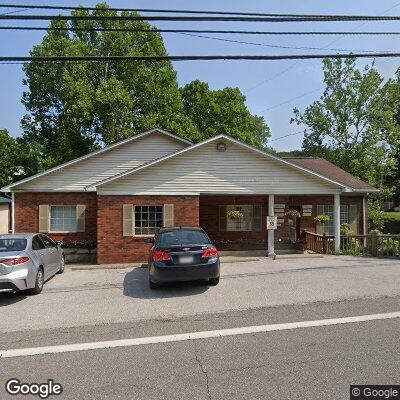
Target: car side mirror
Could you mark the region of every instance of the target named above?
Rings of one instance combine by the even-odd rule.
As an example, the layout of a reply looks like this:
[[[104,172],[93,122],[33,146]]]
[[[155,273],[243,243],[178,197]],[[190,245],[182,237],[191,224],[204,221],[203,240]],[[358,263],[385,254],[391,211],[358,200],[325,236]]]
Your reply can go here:
[[[145,239],[144,240],[145,243],[153,244],[154,242],[154,238],[147,238]]]

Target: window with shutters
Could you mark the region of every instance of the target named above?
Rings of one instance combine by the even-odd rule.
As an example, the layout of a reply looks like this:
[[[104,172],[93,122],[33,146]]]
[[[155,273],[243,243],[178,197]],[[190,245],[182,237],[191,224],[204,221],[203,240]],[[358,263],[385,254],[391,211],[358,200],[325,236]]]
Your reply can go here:
[[[322,214],[330,216],[330,221],[324,224],[320,223],[317,223],[317,233],[321,234],[325,233],[328,235],[334,235],[334,217],[333,213],[334,205],[317,205],[317,216]],[[352,235],[353,234],[357,234],[357,205],[343,205],[343,203],[340,207],[340,224],[346,223],[350,225]]]
[[[134,235],[151,235],[156,233],[163,225],[163,206],[154,206],[143,205],[139,206],[134,206]]]
[[[77,211],[76,206],[69,206],[63,205],[61,206],[58,205],[54,206],[50,206],[50,232],[77,232]]]
[[[219,223],[221,231],[262,231],[262,205],[221,205],[219,211]],[[227,216],[230,210],[234,211],[238,211],[242,213],[243,218],[239,219],[232,219]]]

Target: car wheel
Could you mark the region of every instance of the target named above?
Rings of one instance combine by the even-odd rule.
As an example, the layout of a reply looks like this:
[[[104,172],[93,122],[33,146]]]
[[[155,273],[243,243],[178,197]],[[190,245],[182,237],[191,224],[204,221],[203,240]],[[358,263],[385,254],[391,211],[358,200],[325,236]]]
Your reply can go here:
[[[219,276],[215,278],[209,278],[209,284],[213,286],[214,286],[218,285],[220,278]]]
[[[159,285],[154,282],[149,278],[149,288],[152,290],[159,288]]]
[[[59,271],[56,273],[60,274],[64,273],[65,269],[65,260],[64,256],[62,256],[61,261],[61,263]]]
[[[44,273],[42,268],[39,268],[37,272],[35,283],[35,286],[27,291],[29,292],[27,293],[34,295],[40,294],[42,291],[44,283]]]

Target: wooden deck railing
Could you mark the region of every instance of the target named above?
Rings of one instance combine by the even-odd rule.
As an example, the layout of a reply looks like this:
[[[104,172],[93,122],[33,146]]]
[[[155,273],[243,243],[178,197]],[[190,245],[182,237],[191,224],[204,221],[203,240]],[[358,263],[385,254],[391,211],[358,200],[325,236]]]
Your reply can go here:
[[[306,249],[319,253],[328,254],[332,254],[333,252],[334,236],[324,234],[322,235],[307,231],[303,231],[299,239],[304,240]]]
[[[382,234],[383,235],[371,234],[366,235],[353,235],[341,236],[340,243],[341,254],[356,255],[356,256],[365,255],[375,257],[400,257],[400,235]],[[334,236],[328,235],[322,235],[307,231],[303,231],[300,236],[299,240],[303,242],[306,249],[319,253],[328,254],[332,254],[334,247]]]

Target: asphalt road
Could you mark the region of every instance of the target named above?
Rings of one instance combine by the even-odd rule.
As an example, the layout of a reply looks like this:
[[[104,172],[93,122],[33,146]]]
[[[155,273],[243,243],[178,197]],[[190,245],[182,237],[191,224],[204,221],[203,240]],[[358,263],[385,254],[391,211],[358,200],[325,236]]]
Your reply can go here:
[[[0,295],[0,350],[15,349],[138,338],[271,324],[277,324],[396,312],[400,312],[400,262],[391,260],[360,259],[348,257],[329,257],[320,259],[224,265],[220,286],[209,288],[203,284],[174,285],[152,293],[145,286],[146,269],[135,270],[68,272],[51,280],[42,295],[33,297]],[[399,384],[400,372],[400,318],[339,324],[175,342],[0,359],[0,399],[27,399],[36,397],[7,395],[3,386],[9,378],[17,378],[24,382],[42,382],[53,379],[63,385],[63,394],[55,399],[237,399],[349,399],[349,384]]]
[[[390,384],[399,383],[400,371],[400,343],[399,339],[400,319],[386,320],[299,329],[170,343],[153,344],[140,346],[4,359],[0,363],[0,377],[4,382],[13,377],[25,382],[43,382],[51,378],[63,385],[62,399],[244,399],[349,399],[349,384]],[[289,322],[398,311],[400,297],[369,300],[357,300],[294,306],[283,306],[254,310],[244,313],[239,311],[173,320],[85,327],[83,334],[77,327],[67,331],[58,329],[43,331],[26,332],[24,341],[22,333],[15,336],[1,335],[1,348],[8,348],[113,339],[131,337],[139,337],[252,325],[256,324]],[[0,388],[0,399],[12,399],[17,397],[8,395]]]

